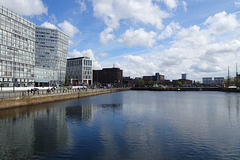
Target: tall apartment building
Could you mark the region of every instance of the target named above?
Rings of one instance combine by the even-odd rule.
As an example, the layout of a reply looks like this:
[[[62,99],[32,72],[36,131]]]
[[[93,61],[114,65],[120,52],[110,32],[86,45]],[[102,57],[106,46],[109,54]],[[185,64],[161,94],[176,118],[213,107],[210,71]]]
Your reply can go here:
[[[37,26],[36,27],[36,51],[35,72],[35,82],[36,86],[53,85],[61,85],[63,84],[65,80],[66,70],[67,56],[68,52],[68,46],[69,36],[63,32],[58,29],[53,29]]]
[[[2,86],[34,86],[34,77],[35,55],[35,24],[19,15],[13,12],[2,6],[0,6],[0,81]]]
[[[88,85],[92,85],[93,79],[93,65],[92,60],[88,57],[80,57],[76,58],[73,58],[67,59],[67,72],[66,70],[68,81],[69,79],[70,84],[74,85],[79,84],[83,84],[83,83]]]

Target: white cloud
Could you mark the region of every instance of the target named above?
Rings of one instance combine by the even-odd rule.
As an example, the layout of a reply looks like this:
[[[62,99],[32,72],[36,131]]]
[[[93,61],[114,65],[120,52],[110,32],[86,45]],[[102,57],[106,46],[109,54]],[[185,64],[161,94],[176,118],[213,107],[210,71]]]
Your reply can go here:
[[[100,53],[99,55],[102,57],[106,57],[110,55],[107,53]]]
[[[239,24],[236,18],[236,15],[234,14],[228,14],[224,11],[216,14],[213,16],[211,16],[203,23],[208,26],[212,33],[219,34],[230,31],[234,30],[235,28],[239,26]]]
[[[158,39],[162,40],[163,39],[171,37],[175,32],[181,28],[179,24],[174,22],[172,22],[167,26],[166,27],[159,36]]]
[[[42,0],[0,0],[0,5],[1,5],[8,8],[9,9],[21,15],[27,16],[31,16],[40,15],[44,13],[45,14],[47,14],[48,10],[48,8],[43,4]]]
[[[187,3],[184,1],[182,1],[183,8],[186,13],[187,10]]]
[[[57,23],[57,19],[55,15],[53,14],[52,13],[50,17],[49,15],[49,18],[50,22],[54,24],[55,23]]]
[[[212,41],[212,38],[208,32],[204,30],[201,30],[201,28],[199,26],[195,25],[188,28],[182,28],[178,33],[176,37],[176,40],[174,44],[175,47],[184,47],[193,48],[197,48],[201,46],[205,46],[206,45]]]
[[[158,5],[151,2],[153,1],[149,0],[123,0],[119,1],[115,0],[92,0],[93,8],[95,17],[105,20],[104,21],[107,26],[107,29],[102,32],[100,36],[100,40],[102,43],[106,43],[110,40],[114,40],[114,35],[113,31],[119,28],[120,26],[120,21],[129,20],[132,22],[137,23],[142,23],[147,25],[151,25],[157,28],[157,29],[161,29],[164,27],[162,23],[162,20],[169,17],[168,13],[160,9]],[[106,38],[104,38],[104,35],[107,35]]]
[[[113,32],[112,28],[106,28],[105,30],[100,33],[100,42],[103,44],[107,44],[109,41],[114,39],[115,37],[113,33]]]
[[[76,0],[76,3],[79,4],[80,8],[80,13],[81,13],[87,10],[85,2],[82,0]]]
[[[178,0],[162,0],[166,5],[169,9],[173,9],[177,8],[178,4]]]
[[[117,1],[115,0],[92,0],[94,10],[94,14],[96,17],[103,18],[108,27],[115,29],[119,26],[119,21],[121,20],[128,19],[132,19],[138,22],[141,22],[145,24],[150,24],[160,29],[163,27],[162,20],[163,19],[168,17],[169,16],[166,12],[161,10],[156,4],[153,4],[151,0],[130,0],[132,1],[126,0]]]
[[[58,25],[63,31],[63,32],[67,33],[70,37],[74,37],[78,32],[79,34],[79,30],[74,26],[70,23],[68,21],[64,20],[64,22],[58,24]]]
[[[240,7],[240,0],[235,1],[234,3],[236,7]]]
[[[85,50],[81,52],[75,49],[73,51],[68,53],[68,58],[84,57],[90,57],[93,61],[93,69],[100,69],[102,68],[100,64],[98,63],[98,59],[95,55],[95,52],[92,50],[91,49]]]
[[[142,28],[141,28],[137,30],[133,30],[133,28],[131,28],[125,32],[121,37],[123,38],[119,39],[119,42],[121,42],[130,47],[135,46],[149,47],[153,47],[156,42],[156,40],[155,39],[157,34],[155,32],[151,31],[152,32],[147,32]]]
[[[170,79],[178,79],[183,72],[187,73],[189,79],[197,80],[201,81],[202,77],[208,76],[212,77],[219,76],[227,77],[227,67],[232,65],[234,70],[235,65],[240,59],[240,28],[237,18],[232,14],[228,14],[222,12],[206,18],[206,26],[200,26],[194,25],[187,28],[181,28],[176,34],[174,40],[168,48],[163,48],[150,50],[145,53],[141,53],[141,55],[130,55],[124,56],[124,59],[117,64],[124,70],[124,75],[129,75],[136,77],[146,75],[152,75],[157,72],[164,75]],[[225,26],[222,22],[226,22],[231,26],[227,27],[220,27],[220,26]],[[214,32],[213,28],[221,31]],[[221,25],[216,27],[216,24]],[[164,35],[170,35],[169,33]]]
[[[43,27],[54,29],[58,29],[57,28],[54,24],[48,22],[44,22],[44,23],[40,25]]]

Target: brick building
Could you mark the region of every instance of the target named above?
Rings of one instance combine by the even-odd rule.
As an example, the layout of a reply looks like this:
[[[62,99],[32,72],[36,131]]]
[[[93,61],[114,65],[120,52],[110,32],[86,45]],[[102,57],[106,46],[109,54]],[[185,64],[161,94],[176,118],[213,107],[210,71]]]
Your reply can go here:
[[[93,80],[95,84],[100,83],[105,86],[108,84],[110,84],[114,86],[117,86],[118,87],[123,85],[123,70],[122,70],[119,68],[104,68],[101,70],[93,70]]]

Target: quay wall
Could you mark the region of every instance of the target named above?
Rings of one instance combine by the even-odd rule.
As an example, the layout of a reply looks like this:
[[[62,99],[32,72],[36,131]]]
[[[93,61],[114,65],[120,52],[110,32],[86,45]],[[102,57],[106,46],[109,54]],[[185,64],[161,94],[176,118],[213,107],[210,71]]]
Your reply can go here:
[[[126,91],[130,89],[128,88],[116,88],[114,89],[110,89],[96,90],[81,92],[72,92],[62,93],[52,94],[40,95],[26,96],[11,98],[4,98],[0,99],[0,110],[3,109],[7,109],[24,106],[52,102],[66,100],[80,98],[90,96],[98,95],[102,94],[106,94],[115,92]]]
[[[158,91],[223,91],[223,89],[222,88],[212,87],[207,88],[197,87],[180,87],[164,88],[150,87],[146,87],[140,88],[142,87],[137,87],[135,88],[131,88],[131,90],[143,90]]]

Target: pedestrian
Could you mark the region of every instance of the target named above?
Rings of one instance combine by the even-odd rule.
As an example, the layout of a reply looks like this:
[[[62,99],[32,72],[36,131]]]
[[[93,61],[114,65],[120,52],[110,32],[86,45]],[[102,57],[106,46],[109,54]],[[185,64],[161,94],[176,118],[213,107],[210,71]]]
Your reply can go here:
[[[29,97],[29,92],[30,92],[28,88],[28,95]]]

